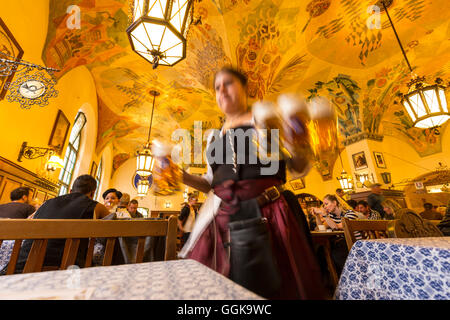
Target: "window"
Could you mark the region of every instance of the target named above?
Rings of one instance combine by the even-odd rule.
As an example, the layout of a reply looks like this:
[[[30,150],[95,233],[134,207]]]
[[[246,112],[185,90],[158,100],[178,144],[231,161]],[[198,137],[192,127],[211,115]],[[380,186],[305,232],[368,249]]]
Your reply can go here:
[[[95,192],[94,199],[98,199],[97,198],[100,188],[100,184],[102,176],[102,167],[103,159],[101,159],[95,176],[95,179],[97,183],[97,188]]]
[[[81,133],[84,126],[86,122],[86,118],[83,112],[79,112],[76,117],[70,136],[68,146],[65,153],[64,166],[61,170],[59,180],[61,187],[58,195],[63,195],[69,193],[70,184],[75,166],[78,156],[81,140]]]

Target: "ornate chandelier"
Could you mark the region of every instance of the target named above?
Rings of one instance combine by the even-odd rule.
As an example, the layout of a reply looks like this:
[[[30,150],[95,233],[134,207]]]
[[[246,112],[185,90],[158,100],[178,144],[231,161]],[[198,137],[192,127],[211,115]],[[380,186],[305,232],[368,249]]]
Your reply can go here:
[[[142,57],[153,64],[153,70],[159,65],[173,66],[186,57],[186,37],[189,26],[192,20],[193,8],[193,0],[131,0],[132,23],[126,30],[133,50]]]
[[[154,159],[151,152],[150,140],[152,124],[155,102],[155,98],[161,94],[155,90],[151,90],[150,93],[153,97],[153,103],[151,116],[148,137],[147,142],[144,147],[142,151],[137,151],[137,168],[136,173],[140,176],[145,180],[151,175],[154,163]]]
[[[413,122],[413,126],[419,128],[437,128],[450,119],[450,115],[446,99],[445,92],[446,87],[442,84],[442,80],[437,78],[434,85],[429,85],[424,82],[425,78],[413,75],[412,79],[408,84],[409,89],[407,94],[401,94],[402,100],[402,104]],[[386,0],[381,1],[395,35],[411,74],[413,74],[413,71],[392,21],[387,9]],[[393,2],[391,0],[388,6]]]

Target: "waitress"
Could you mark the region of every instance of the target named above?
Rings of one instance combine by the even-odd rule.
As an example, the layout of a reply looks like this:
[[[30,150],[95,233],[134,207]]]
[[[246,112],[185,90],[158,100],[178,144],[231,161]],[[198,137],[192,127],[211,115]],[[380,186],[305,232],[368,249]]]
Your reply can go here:
[[[200,211],[194,228],[188,241],[180,253],[179,257],[194,259],[228,277],[230,276],[230,254],[226,244],[230,241],[228,223],[237,220],[246,218],[247,212],[243,215],[239,205],[247,200],[254,199],[261,203],[260,210],[262,217],[267,219],[273,254],[281,279],[281,287],[267,299],[324,299],[320,271],[313,250],[306,219],[294,195],[289,191],[283,190],[282,186],[286,181],[286,164],[284,160],[279,160],[278,171],[271,175],[261,175],[262,167],[273,167],[271,163],[263,165],[259,160],[256,164],[249,164],[248,138],[245,150],[246,162],[238,165],[226,161],[215,163],[208,157],[207,174],[201,177],[183,172],[183,183],[205,193],[209,193],[208,197]],[[230,129],[254,130],[252,115],[248,107],[247,88],[247,77],[232,68],[223,68],[215,75],[214,84],[217,104],[224,114],[226,119],[219,136],[208,138],[207,153],[214,157],[215,153],[210,149],[213,141],[215,146],[223,144],[225,156],[228,150],[237,151],[237,138],[232,139],[226,131]],[[310,162],[306,153],[296,154],[292,161],[291,166],[302,175],[306,175],[310,168]],[[268,281],[262,275],[261,283]]]

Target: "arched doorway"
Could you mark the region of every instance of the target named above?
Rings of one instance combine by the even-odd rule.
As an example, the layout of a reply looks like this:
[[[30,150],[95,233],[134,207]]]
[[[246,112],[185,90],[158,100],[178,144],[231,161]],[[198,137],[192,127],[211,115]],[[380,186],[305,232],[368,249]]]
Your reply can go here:
[[[405,186],[404,192],[410,208],[420,212],[423,210],[423,204],[428,202],[436,206],[441,206],[445,207],[450,199],[450,187],[447,186],[450,184],[450,170],[438,170],[421,175],[415,178],[412,182]]]

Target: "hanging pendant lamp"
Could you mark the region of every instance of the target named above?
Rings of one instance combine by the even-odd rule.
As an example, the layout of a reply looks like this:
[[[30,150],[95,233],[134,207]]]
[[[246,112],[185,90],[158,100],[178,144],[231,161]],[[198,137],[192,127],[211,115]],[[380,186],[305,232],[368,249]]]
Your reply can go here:
[[[413,76],[411,80],[408,84],[409,89],[407,93],[401,95],[402,99],[401,103],[406,110],[413,123],[413,126],[419,128],[437,128],[450,119],[450,115],[445,94],[446,87],[443,85],[443,81],[439,78],[435,79],[435,84],[432,85],[425,83],[425,77],[419,77],[414,74],[398,35],[392,21],[386,6],[385,0],[381,1],[381,2],[389,20],[401,50],[410,71]]]
[[[148,137],[147,141],[142,151],[137,151],[137,168],[136,173],[144,179],[144,180],[151,175],[153,169],[154,161],[154,157],[152,156],[151,149],[150,141],[152,124],[153,117],[156,97],[160,95],[160,93],[152,89],[149,93],[153,96],[153,103],[150,123]]]

